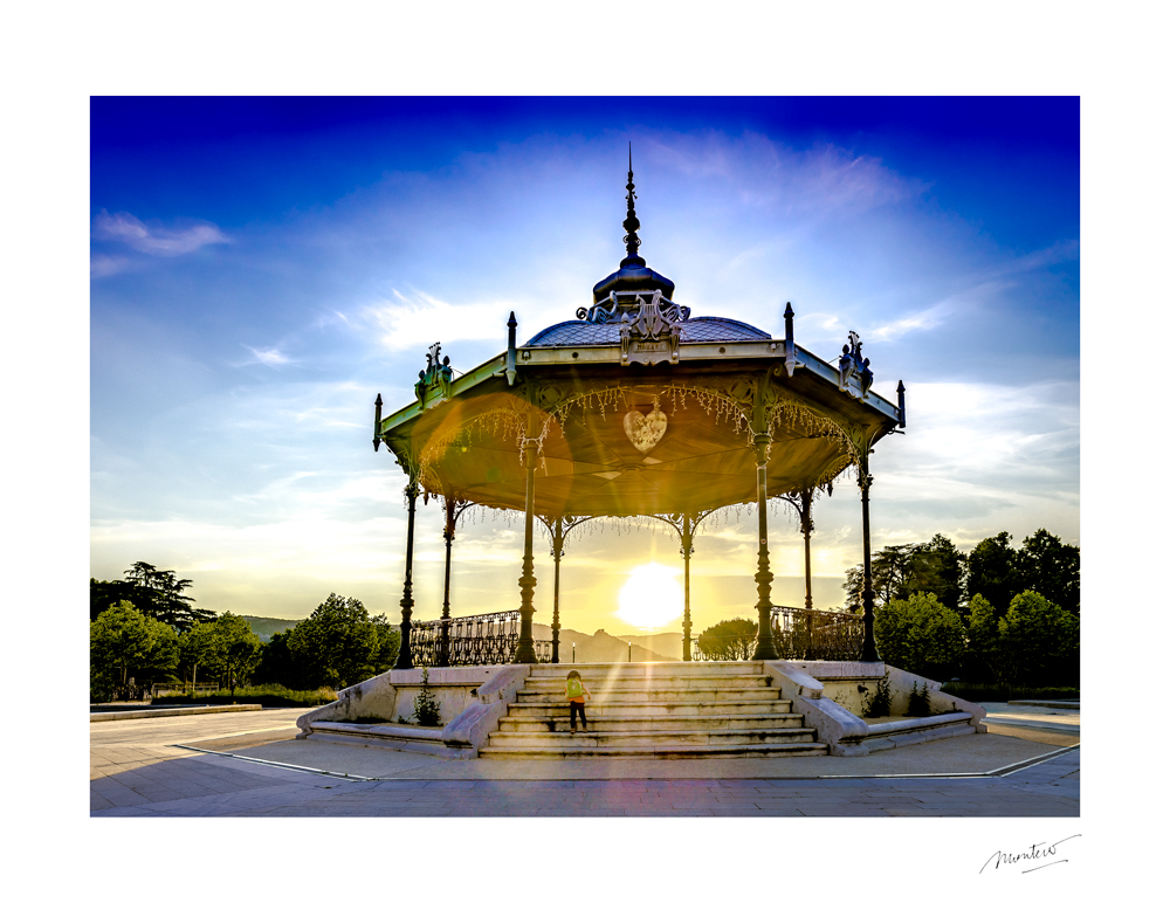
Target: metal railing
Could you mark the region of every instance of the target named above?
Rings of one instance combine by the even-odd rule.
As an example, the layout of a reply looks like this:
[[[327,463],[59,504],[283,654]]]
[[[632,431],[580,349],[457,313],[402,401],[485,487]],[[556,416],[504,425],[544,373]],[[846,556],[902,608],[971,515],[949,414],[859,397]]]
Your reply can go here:
[[[864,637],[864,627],[861,615],[843,612],[815,610],[774,605],[771,609],[771,625],[773,641],[780,660],[857,660],[862,652]],[[706,654],[698,644],[698,639],[692,639],[691,648],[692,660],[703,661],[731,659],[723,652],[716,654]],[[749,659],[754,648],[745,643],[739,650],[745,654],[741,659]]]
[[[453,617],[448,620],[448,667],[513,663],[519,639],[520,614],[517,610],[462,617]],[[439,665],[443,619],[415,623],[411,630],[411,656],[416,667],[434,667]],[[552,660],[552,641],[535,639],[533,643],[538,662],[546,663]]]
[[[774,605],[771,609],[771,624],[774,643],[781,659],[828,660],[857,660],[861,654],[864,640],[864,625],[861,615],[844,612],[814,610]]]

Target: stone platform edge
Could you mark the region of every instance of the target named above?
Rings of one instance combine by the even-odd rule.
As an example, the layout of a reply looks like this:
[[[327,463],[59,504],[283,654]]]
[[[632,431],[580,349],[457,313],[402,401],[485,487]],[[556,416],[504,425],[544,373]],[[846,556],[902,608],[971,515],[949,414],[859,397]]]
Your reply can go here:
[[[262,710],[263,706],[259,704],[241,704],[237,705],[215,705],[119,711],[90,712],[90,723],[99,722],[156,717],[163,717],[199,714],[219,713]]]

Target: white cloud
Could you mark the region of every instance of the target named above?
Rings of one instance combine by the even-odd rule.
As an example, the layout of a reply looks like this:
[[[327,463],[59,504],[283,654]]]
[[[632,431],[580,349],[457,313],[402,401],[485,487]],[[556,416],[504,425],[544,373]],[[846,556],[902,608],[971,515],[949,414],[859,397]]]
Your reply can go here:
[[[277,348],[254,348],[248,345],[243,345],[253,356],[256,362],[271,367],[276,367],[292,363],[291,359]]]
[[[704,135],[668,134],[649,142],[652,158],[691,178],[716,178],[732,183],[741,201],[751,206],[780,208],[789,213],[799,211],[820,215],[831,209],[863,211],[920,194],[923,184],[890,170],[876,157],[857,154],[839,146],[826,143],[802,150],[792,149],[759,134],[748,132],[737,138],[710,131]]]
[[[122,272],[130,265],[130,261],[127,257],[104,255],[99,254],[91,257],[91,277],[107,277]]]
[[[205,222],[193,222],[181,227],[165,228],[158,226],[149,226],[133,215],[123,212],[111,214],[103,210],[97,217],[94,224],[94,235],[96,239],[122,243],[139,252],[159,256],[174,256],[192,252],[210,244],[231,242],[216,225]]]
[[[891,341],[911,332],[930,330],[942,324],[946,315],[953,309],[950,300],[945,300],[930,307],[907,315],[873,329],[868,333],[872,339],[883,341]]]
[[[516,306],[496,301],[482,301],[454,304],[417,291],[409,297],[394,289],[395,299],[367,307],[363,313],[364,317],[375,324],[381,332],[380,339],[384,346],[393,351],[424,348],[438,340],[440,334],[444,343],[461,340],[480,340],[501,335],[501,312],[505,313]]]

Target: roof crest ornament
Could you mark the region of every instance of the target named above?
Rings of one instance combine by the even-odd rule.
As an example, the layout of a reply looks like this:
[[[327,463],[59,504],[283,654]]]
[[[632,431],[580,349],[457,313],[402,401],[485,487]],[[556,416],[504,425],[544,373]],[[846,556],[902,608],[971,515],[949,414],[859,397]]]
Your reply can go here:
[[[626,230],[623,240],[626,245],[627,257],[619,264],[623,266],[632,264],[645,265],[644,260],[637,254],[641,243],[637,233],[640,224],[635,211],[635,201],[636,197],[632,166],[632,140],[628,150],[629,157],[627,191],[627,215],[622,227]]]
[[[415,393],[421,407],[425,408],[427,390],[433,385],[438,385],[442,398],[450,398],[453,375],[449,356],[443,356],[440,363],[441,342],[436,342],[427,349],[426,360],[427,366],[425,370],[419,370],[419,380],[415,384]]]
[[[873,381],[873,374],[869,367],[870,360],[861,356],[862,343],[857,332],[851,330],[848,334],[848,343],[842,347],[842,354],[839,359],[839,374],[838,385],[840,390],[848,392],[855,397],[865,398]],[[860,396],[856,395],[850,386],[850,380],[855,374],[858,378]]]

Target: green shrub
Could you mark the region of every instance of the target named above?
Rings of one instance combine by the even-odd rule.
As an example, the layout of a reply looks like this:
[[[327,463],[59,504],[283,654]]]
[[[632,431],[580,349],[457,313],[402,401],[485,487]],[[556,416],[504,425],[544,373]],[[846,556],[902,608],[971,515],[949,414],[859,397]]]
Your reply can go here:
[[[888,673],[877,684],[875,691],[866,704],[863,714],[866,717],[878,717],[889,716],[891,712],[891,696],[889,686]]]
[[[315,690],[293,690],[278,684],[263,685],[237,688],[234,693],[226,689],[195,695],[166,695],[152,699],[153,705],[211,704],[215,705],[239,703],[260,704],[264,707],[311,707],[336,701],[336,692],[326,686]]]
[[[438,700],[430,690],[428,679],[428,670],[424,667],[422,677],[422,689],[414,700],[415,716],[420,726],[438,726],[440,722],[440,710]]]
[[[914,717],[926,717],[932,715],[932,709],[929,690],[925,682],[920,690],[917,683],[914,683],[908,701],[907,715]]]

